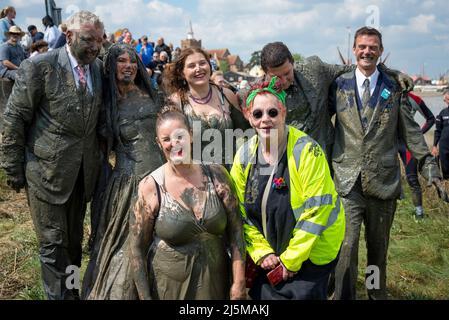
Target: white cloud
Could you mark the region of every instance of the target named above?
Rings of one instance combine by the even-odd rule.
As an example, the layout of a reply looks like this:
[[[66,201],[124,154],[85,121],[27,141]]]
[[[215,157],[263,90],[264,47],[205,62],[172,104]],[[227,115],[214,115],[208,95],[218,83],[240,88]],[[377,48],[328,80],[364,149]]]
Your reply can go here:
[[[200,0],[194,1],[153,0],[55,0],[57,5],[63,9],[63,18],[67,17],[70,11],[76,7],[96,12],[105,23],[107,31],[111,32],[127,26],[136,38],[146,33],[152,41],[163,35],[167,43],[172,42],[175,47],[180,45],[180,40],[185,38],[189,20],[192,21],[195,37],[202,40],[204,48],[228,47],[232,54],[239,54],[244,61],[248,61],[251,53],[262,48],[267,43],[273,41],[283,41],[293,51],[308,56],[316,53],[325,61],[332,63],[339,63],[336,47],[339,46],[344,55],[347,55],[348,39],[347,26],[351,27],[351,38],[356,29],[365,24],[370,14],[366,9],[372,5],[379,9],[380,28],[383,35],[386,52],[391,51],[390,65],[402,69],[412,70],[421,64],[423,59],[432,52],[436,59],[428,60],[428,70],[437,74],[440,69],[449,70],[447,31],[449,24],[449,7],[446,0],[396,0],[392,1],[380,0],[302,0]],[[32,23],[42,30],[41,18],[45,15],[45,6],[43,0],[11,0],[7,2],[18,8],[16,22],[22,29]]]
[[[430,33],[431,31],[431,26],[435,21],[436,20],[435,15],[426,15],[420,14],[420,15],[410,18],[409,23],[410,31],[414,32],[423,33]]]
[[[225,15],[238,13],[241,14],[248,14],[257,15],[261,13],[273,13],[290,12],[299,10],[304,6],[296,1],[286,0],[259,0],[255,1],[251,0],[198,0],[198,10],[200,14],[214,14]]]
[[[41,0],[10,0],[9,2],[8,0],[8,5],[10,5],[14,7],[16,9],[17,13],[20,13],[20,9],[28,7],[32,5],[43,5],[44,2]],[[2,5],[0,6],[3,10],[3,7],[6,5]]]

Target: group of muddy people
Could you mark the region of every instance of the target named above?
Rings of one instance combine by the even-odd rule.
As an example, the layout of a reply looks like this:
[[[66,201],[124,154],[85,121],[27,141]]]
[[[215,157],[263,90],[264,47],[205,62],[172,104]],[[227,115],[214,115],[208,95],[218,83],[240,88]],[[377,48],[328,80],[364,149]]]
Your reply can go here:
[[[353,49],[357,65],[330,65],[313,56],[297,64],[284,42],[270,42],[261,51],[261,65],[265,75],[238,93],[211,81],[212,67],[209,54],[200,48],[184,48],[164,68],[162,79],[157,89],[136,47],[122,42],[112,43],[98,60],[104,41],[104,26],[99,17],[89,11],[79,11],[66,20],[65,46],[23,60],[18,68],[2,120],[0,159],[9,186],[18,192],[25,189],[38,242],[44,292],[49,299],[251,299],[256,300],[355,299],[360,229],[364,223],[368,255],[367,264],[377,266],[379,273],[379,285],[368,289],[369,299],[387,299],[386,267],[389,238],[397,201],[401,194],[401,175],[398,153],[401,149],[407,165],[413,160],[414,168],[409,171],[415,178],[417,215],[422,215],[421,191],[417,178],[417,170],[447,200],[438,163],[425,142],[420,126],[414,120],[415,111],[427,110],[421,99],[411,94],[412,84],[410,77],[377,62],[383,51],[382,36],[375,28],[362,27],[355,33]],[[81,266],[84,219],[88,205],[90,213],[89,261],[80,290],[67,286],[68,266]],[[440,129],[447,124],[449,117],[443,116],[436,122]],[[435,142],[449,139],[442,133]]]

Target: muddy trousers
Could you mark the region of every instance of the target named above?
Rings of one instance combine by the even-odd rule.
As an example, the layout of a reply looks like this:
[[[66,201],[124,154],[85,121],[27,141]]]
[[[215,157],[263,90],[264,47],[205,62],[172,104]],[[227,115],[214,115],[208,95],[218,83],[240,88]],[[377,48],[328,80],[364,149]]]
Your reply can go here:
[[[396,208],[396,200],[383,200],[364,195],[361,186],[360,177],[349,194],[342,198],[346,216],[346,231],[339,258],[335,271],[335,292],[334,299],[341,300],[351,299],[356,300],[356,288],[358,272],[358,253],[360,233],[362,222],[365,227],[365,237],[367,252],[367,266],[370,266],[367,275],[366,287],[368,291],[368,295],[370,299],[387,299],[386,284],[386,269],[387,255],[390,232]]]
[[[72,280],[75,273],[72,271],[66,272],[68,266],[75,266],[79,268],[81,264],[82,252],[83,224],[86,207],[82,174],[80,173],[74,188],[67,202],[61,205],[50,204],[37,198],[31,190],[27,190],[27,195],[34,226],[39,244],[39,254],[44,290],[49,300],[70,300],[78,298],[77,284]],[[69,275],[71,279],[67,279]],[[66,279],[69,284],[66,284]]]

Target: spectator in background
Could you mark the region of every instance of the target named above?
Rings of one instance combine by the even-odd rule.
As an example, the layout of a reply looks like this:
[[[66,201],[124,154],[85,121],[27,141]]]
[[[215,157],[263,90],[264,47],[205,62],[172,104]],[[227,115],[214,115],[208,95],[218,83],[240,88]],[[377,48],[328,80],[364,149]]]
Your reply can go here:
[[[165,51],[168,55],[168,62],[171,62],[171,52],[170,47],[165,44],[164,42],[164,38],[162,37],[161,37],[157,40],[157,44],[154,50],[159,53],[163,51]]]
[[[138,54],[146,68],[149,68],[150,64],[151,63],[154,49],[153,48],[148,42],[148,37],[144,35],[144,36],[141,37],[141,43],[137,45],[136,50]]]
[[[122,43],[123,43],[127,44],[132,45],[133,40],[132,38],[132,34],[128,31],[123,34],[123,38]]]
[[[12,26],[6,34],[9,40],[5,43],[0,44],[0,77],[5,78],[12,80],[16,80],[17,69],[19,68],[20,64],[26,57],[25,52],[19,42],[25,33],[17,26]]]
[[[60,34],[60,33],[57,27],[55,26],[53,21],[51,17],[47,15],[42,20],[42,24],[45,26],[44,39],[48,44],[49,46],[49,50],[52,50],[57,41]]]
[[[31,53],[30,58],[31,58],[39,54],[44,53],[48,51],[48,43],[43,40],[38,40],[40,41],[37,41],[31,45]]]
[[[210,57],[210,62],[212,67],[212,71],[214,72],[219,70],[220,69],[218,64],[216,60],[216,59],[211,56]]]
[[[53,49],[56,49],[61,47],[65,45],[66,43],[66,39],[67,25],[65,24],[60,24],[59,28],[60,34],[55,44],[54,45]]]
[[[20,41],[20,44],[25,51],[27,58],[29,55],[31,50],[31,46],[33,43],[32,37],[30,33],[29,32],[25,32],[25,34]]]
[[[169,56],[167,52],[163,51],[161,52],[160,53],[160,62],[159,64],[162,71],[163,69],[168,62],[169,62]]]
[[[227,88],[231,90],[234,94],[238,92],[238,90],[228,82],[225,79],[222,71],[214,71],[210,79],[218,86],[222,88]]]
[[[434,134],[434,142],[432,150],[432,156],[439,157],[443,178],[443,179],[448,180],[449,178],[449,89],[446,89],[443,93],[443,99],[445,106],[436,118],[436,128]]]
[[[125,33],[129,32],[129,29],[125,28],[121,30],[121,34],[119,30],[119,33],[116,35],[118,36],[117,41],[118,43],[122,43],[125,35]]]
[[[1,11],[0,16],[0,44],[8,41],[8,39],[5,33],[8,32],[11,27],[15,25],[14,20],[16,16],[16,11],[14,7],[10,6],[8,6]]]
[[[181,49],[178,47],[177,46],[172,54],[172,62],[174,62],[179,56],[181,52]]]
[[[44,38],[44,33],[38,31],[37,27],[34,25],[29,25],[28,28],[28,30],[32,38],[33,43],[37,42],[35,41],[43,40]]]

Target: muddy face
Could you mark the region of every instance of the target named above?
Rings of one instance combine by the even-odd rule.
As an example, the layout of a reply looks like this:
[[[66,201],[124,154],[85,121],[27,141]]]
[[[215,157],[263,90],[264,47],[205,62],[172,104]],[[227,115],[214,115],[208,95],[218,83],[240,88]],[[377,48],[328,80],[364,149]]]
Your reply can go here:
[[[117,59],[117,63],[116,78],[118,83],[122,82],[123,83],[128,84],[133,83],[136,77],[138,68],[137,63],[137,59],[134,54],[131,58],[128,52],[122,53]]]
[[[286,90],[293,84],[294,80],[294,68],[292,63],[287,59],[283,64],[278,67],[270,68],[268,68],[267,73],[267,74],[269,78],[270,81],[272,77],[277,76],[280,80],[282,84],[282,90]]]
[[[67,33],[68,43],[72,54],[80,64],[84,65],[92,63],[98,55],[102,46],[103,40],[104,29],[93,25],[83,25],[79,31],[73,31],[69,30]]]

